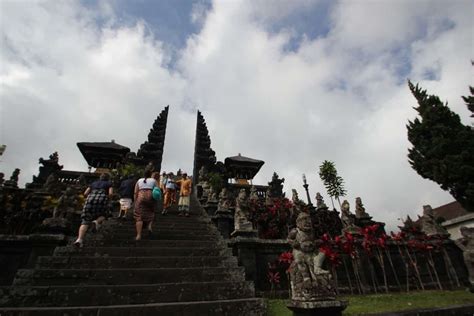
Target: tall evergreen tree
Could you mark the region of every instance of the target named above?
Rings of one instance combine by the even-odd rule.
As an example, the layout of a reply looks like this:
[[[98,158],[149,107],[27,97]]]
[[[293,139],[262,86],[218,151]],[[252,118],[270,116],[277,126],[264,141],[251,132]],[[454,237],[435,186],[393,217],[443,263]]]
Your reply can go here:
[[[469,96],[464,96],[462,97],[466,104],[468,108],[468,110],[472,112],[471,117],[474,117],[474,87],[469,87],[469,88],[471,95]]]
[[[418,106],[414,108],[420,116],[407,125],[408,133],[408,140],[413,144],[413,148],[409,149],[408,157],[411,165],[422,177],[434,181],[440,185],[442,189],[447,190],[467,211],[474,211],[474,130],[462,124],[458,115],[452,112],[447,105],[442,103],[436,95],[429,95],[417,85],[415,87],[409,80],[408,85],[412,93],[418,102]]]

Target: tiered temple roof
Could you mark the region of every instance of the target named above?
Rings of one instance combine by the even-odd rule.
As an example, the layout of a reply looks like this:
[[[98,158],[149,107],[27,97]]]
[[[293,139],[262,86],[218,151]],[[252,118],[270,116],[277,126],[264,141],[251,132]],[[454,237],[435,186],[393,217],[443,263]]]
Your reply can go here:
[[[264,164],[264,161],[246,157],[242,156],[240,153],[236,156],[225,158],[225,165],[228,178],[243,179],[250,180],[254,178]]]
[[[81,142],[77,143],[78,148],[86,160],[89,166],[97,168],[101,168],[112,169],[116,167],[117,163],[121,163],[125,160],[126,154],[130,152],[129,148],[116,143],[113,141],[109,142]]]

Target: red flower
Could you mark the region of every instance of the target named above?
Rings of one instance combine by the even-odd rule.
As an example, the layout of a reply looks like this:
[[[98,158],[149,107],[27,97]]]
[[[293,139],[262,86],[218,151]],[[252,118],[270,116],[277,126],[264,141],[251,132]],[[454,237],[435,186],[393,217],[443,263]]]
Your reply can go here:
[[[403,232],[399,232],[396,234],[392,232],[391,233],[392,239],[397,242],[401,242],[405,238],[405,234]]]
[[[287,251],[289,252],[284,252],[281,254],[280,255],[278,260],[280,263],[291,264],[294,259],[292,253],[293,252]]]
[[[374,233],[378,230],[379,226],[379,224],[374,224],[370,226],[369,225],[369,230],[373,233]]]
[[[319,248],[320,251],[325,254],[326,258],[329,260],[332,265],[336,266],[340,264],[339,254],[332,249],[328,246],[323,246]]]
[[[272,284],[279,284],[280,282],[280,274],[279,272],[275,272],[269,271],[267,277],[268,275],[268,281]]]
[[[386,239],[381,237],[380,236],[377,240],[377,246],[381,248],[385,248],[386,246]]]
[[[348,242],[353,242],[354,240],[354,238],[352,234],[348,232],[345,232],[345,237]]]
[[[326,233],[324,234],[323,235],[321,239],[324,243],[329,243],[331,239],[329,235]]]

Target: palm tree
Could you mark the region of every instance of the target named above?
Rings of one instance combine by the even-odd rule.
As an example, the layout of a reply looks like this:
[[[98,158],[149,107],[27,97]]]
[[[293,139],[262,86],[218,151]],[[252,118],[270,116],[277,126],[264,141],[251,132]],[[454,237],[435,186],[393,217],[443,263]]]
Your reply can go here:
[[[339,198],[345,196],[347,192],[344,187],[344,181],[341,177],[337,175],[337,171],[333,162],[325,160],[319,168],[319,176],[323,182],[329,196],[334,209],[333,196],[337,201],[341,207],[341,203]]]

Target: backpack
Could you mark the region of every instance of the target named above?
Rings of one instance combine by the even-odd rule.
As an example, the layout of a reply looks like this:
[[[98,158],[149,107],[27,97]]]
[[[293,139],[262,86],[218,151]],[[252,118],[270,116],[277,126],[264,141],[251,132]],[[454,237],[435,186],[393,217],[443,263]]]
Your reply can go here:
[[[160,188],[155,186],[152,191],[152,196],[154,200],[159,201],[161,200],[162,196],[161,190]]]

